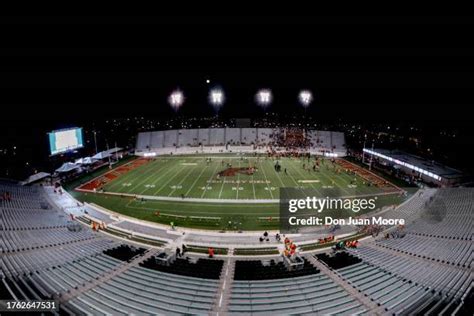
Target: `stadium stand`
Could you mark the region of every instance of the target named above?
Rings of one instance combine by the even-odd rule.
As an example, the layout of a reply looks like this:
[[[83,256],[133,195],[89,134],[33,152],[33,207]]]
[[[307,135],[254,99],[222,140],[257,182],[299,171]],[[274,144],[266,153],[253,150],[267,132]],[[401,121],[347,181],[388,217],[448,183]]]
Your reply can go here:
[[[221,128],[217,128],[213,129],[210,129],[210,137],[209,142],[211,145],[218,146],[224,146],[225,144],[225,129]]]
[[[313,130],[306,132],[300,131],[303,139],[295,143],[298,138],[293,130],[264,128],[211,128],[209,129],[190,129],[143,132],[138,134],[136,144],[136,155],[143,155],[146,153],[161,153],[186,154],[198,152],[213,153],[236,151],[247,152],[252,152],[256,151],[265,152],[269,146],[284,149],[296,145],[315,154],[323,155],[328,154],[335,154],[339,156],[346,156],[346,150],[344,133],[340,132],[324,131],[317,131]]]
[[[176,258],[170,265],[164,265],[156,262],[156,258],[152,257],[145,261],[141,265],[141,266],[160,271],[179,275],[202,278],[207,279],[219,279],[221,272],[223,264],[222,260],[199,259],[195,262],[191,262],[189,258]]]
[[[224,313],[234,315],[303,314],[365,314],[369,313],[410,315],[415,314],[450,314],[459,315],[469,310],[468,299],[472,297],[472,264],[473,256],[472,233],[472,190],[422,189],[400,207],[384,209],[380,215],[387,218],[404,217],[410,219],[403,229],[407,234],[394,236],[384,232],[360,242],[359,247],[332,254],[315,255],[306,252],[301,255],[304,265],[301,270],[289,270],[277,254],[264,259],[255,256],[250,260],[232,258],[232,251],[215,259],[205,259],[201,256],[186,254],[184,258],[175,258],[165,265],[156,260],[168,245],[158,248],[133,244],[128,240],[92,230],[83,223],[78,230],[69,214],[81,216],[99,217],[128,230],[171,237],[163,232],[137,222],[127,222],[91,208],[89,214],[83,213],[90,208],[72,201],[68,194],[54,194],[50,188],[20,186],[9,183],[0,183],[0,220],[1,224],[0,291],[1,298],[24,299],[59,299],[62,314],[85,315],[163,314],[171,315]],[[257,238],[243,236],[234,240],[238,243]],[[167,239],[171,245],[177,243],[176,234],[174,239]],[[211,234],[205,241],[212,242]],[[364,302],[364,296],[372,303]]]
[[[368,295],[378,304],[385,306],[385,310],[398,314],[404,309],[406,309],[431,296],[428,288],[421,286],[410,281],[396,276],[391,273],[379,268],[368,265],[364,263],[360,263],[355,265],[343,268],[337,270],[346,280],[356,288]]]
[[[340,313],[355,314],[365,312],[364,308],[345,291],[331,280],[328,276],[319,273],[302,276],[282,279],[262,280],[258,281],[254,280],[235,280],[232,285],[231,295],[229,305],[229,312],[233,315],[241,314],[252,315],[285,314],[321,314]]]
[[[472,216],[472,202],[474,198],[474,194],[473,190],[469,189],[456,188],[456,189],[445,188],[437,191],[436,198],[439,203],[433,203],[430,208],[420,215],[420,218],[411,225],[407,233],[421,236],[432,237],[456,240],[468,240],[472,241],[473,235],[472,228],[474,224],[474,219]]]
[[[266,266],[260,260],[254,261],[236,261],[234,280],[265,280],[272,279],[289,278],[319,273],[317,269],[310,264],[307,260],[303,258],[304,264],[302,268],[294,270],[288,270],[282,261],[278,262],[271,260]]]
[[[124,315],[133,313],[159,315],[164,314],[169,315],[198,314],[196,315],[208,314],[211,310],[215,300],[218,282],[213,280],[182,276],[151,270],[144,268],[134,267],[91,290],[80,295],[69,303],[83,313]]]

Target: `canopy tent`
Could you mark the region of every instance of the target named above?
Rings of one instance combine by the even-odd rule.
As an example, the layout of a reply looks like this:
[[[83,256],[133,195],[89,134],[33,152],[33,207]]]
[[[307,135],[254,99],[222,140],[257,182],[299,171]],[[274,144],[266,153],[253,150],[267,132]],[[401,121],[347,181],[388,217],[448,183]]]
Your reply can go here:
[[[104,152],[108,154],[112,154],[122,151],[120,150],[124,150],[122,149],[124,148],[116,147],[105,151]]]
[[[59,168],[55,170],[57,171],[55,172],[62,173],[67,172],[80,168],[80,166],[76,164],[69,162],[65,163]]]
[[[51,176],[51,174],[49,173],[44,172],[41,172],[34,174],[30,176],[24,181],[20,184],[25,185],[29,184],[43,179]]]
[[[107,158],[111,156],[111,154],[106,152],[107,151],[102,151],[104,152],[100,152],[93,156],[92,159],[100,160],[103,159]]]
[[[83,157],[85,158],[81,158],[75,161],[75,164],[85,165],[89,165],[94,163],[95,161],[96,160],[91,157]]]
[[[99,160],[105,159],[113,156],[113,154],[115,154],[123,150],[123,148],[117,147],[110,149],[100,152],[93,156],[92,155],[92,159]]]

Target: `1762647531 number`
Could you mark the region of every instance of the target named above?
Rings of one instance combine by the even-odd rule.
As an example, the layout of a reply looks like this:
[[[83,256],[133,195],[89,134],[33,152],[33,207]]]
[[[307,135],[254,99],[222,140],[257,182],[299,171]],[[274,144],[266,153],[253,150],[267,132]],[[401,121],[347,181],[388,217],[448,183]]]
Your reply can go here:
[[[44,312],[59,311],[59,305],[57,301],[53,300],[34,301],[24,300],[0,300],[0,312]]]

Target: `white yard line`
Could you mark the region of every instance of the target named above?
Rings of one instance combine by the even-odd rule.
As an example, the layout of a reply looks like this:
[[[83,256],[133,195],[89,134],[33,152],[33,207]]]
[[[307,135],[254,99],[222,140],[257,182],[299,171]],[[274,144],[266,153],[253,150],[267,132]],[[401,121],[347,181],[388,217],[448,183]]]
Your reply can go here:
[[[262,163],[260,161],[260,164],[262,171],[264,175],[265,180],[267,188],[270,194],[272,199],[274,199],[273,194],[271,191],[271,188],[269,186],[265,171],[264,170]]]
[[[339,188],[345,192],[346,194],[351,195],[351,192],[347,191],[347,189],[343,186],[345,185],[341,185],[340,181],[336,181],[337,179],[341,179],[341,178],[338,174],[337,176],[333,181],[337,184]],[[330,181],[331,179],[323,173],[322,176],[329,180]],[[336,173],[333,169],[332,172],[336,174]]]
[[[237,185],[236,199],[238,199],[238,197],[240,184],[239,180],[240,182],[240,172],[238,172]],[[240,169],[241,164],[241,160],[239,160],[239,164],[238,166]]]
[[[222,179],[222,183],[218,198],[219,200],[221,197],[221,195],[223,190],[225,179],[225,177],[221,177],[224,179]]]
[[[128,192],[132,192],[140,186],[147,181],[152,177],[156,175],[155,174],[154,172],[151,172],[151,174],[143,180],[139,182],[128,190]],[[146,191],[147,190],[142,190],[140,193],[140,194]],[[145,169],[148,170],[153,170],[153,167],[152,169],[148,168]],[[157,161],[153,161],[152,164],[158,161],[157,159]]]
[[[289,174],[291,179],[292,179],[296,186],[299,187],[301,186],[295,179],[291,174]],[[301,176],[300,170],[299,172],[298,167],[294,167],[292,163],[294,162],[292,161],[290,161],[291,168],[297,171]],[[300,188],[300,189],[304,194],[304,189]],[[313,189],[317,190],[318,189],[313,187]]]
[[[222,183],[218,198],[219,200],[221,197],[221,196],[225,182],[225,177],[222,177]],[[224,163],[226,163],[225,161]]]
[[[112,185],[113,184],[108,190],[113,192],[117,192],[121,193],[123,188],[124,187],[120,187],[121,184],[125,183],[125,180],[131,177],[131,181],[137,177],[133,173],[133,171],[137,169],[132,169],[125,174],[124,173],[124,177],[120,177],[115,180],[119,180],[114,185],[112,181]],[[157,161],[153,161],[148,164],[149,165],[144,165],[143,167],[145,167],[144,170],[151,170],[154,168]],[[132,187],[127,190],[124,191],[126,192],[133,192],[133,190],[137,186]],[[117,189],[114,187],[118,187]],[[141,166],[137,168],[141,167],[143,166]]]
[[[195,185],[201,177],[201,176],[207,168],[209,166],[204,166],[202,169],[201,173],[199,175],[193,183],[189,190],[185,193],[186,196],[191,192]]]
[[[254,199],[258,199],[256,198],[255,183],[254,174],[252,172],[252,184]],[[255,164],[254,165],[255,167]]]
[[[192,168],[190,168],[189,172],[186,174],[178,184],[179,185],[181,185],[183,182],[196,167],[198,167],[198,165],[196,165]],[[167,195],[170,196],[175,192],[177,188],[174,189]]]
[[[170,172],[170,171],[175,168],[169,168],[168,171],[165,172],[158,177],[151,183],[154,184]],[[152,172],[150,176],[147,177],[136,186],[141,185],[142,185],[152,177],[157,175],[156,174],[155,172]],[[139,194],[141,195],[142,194],[148,190],[149,188],[144,187],[146,188],[142,190],[141,190]]]
[[[201,196],[202,199],[207,191],[207,188],[209,184],[208,181],[211,181],[216,173],[219,166],[219,163],[217,163],[213,173],[212,173],[210,178],[206,181],[205,187],[205,191],[204,189],[203,192]]]
[[[185,166],[181,166],[183,167],[177,172],[176,172],[174,176],[173,176],[157,190],[153,195],[158,195],[156,194],[168,185],[168,183],[169,183],[185,169]],[[170,171],[175,169],[174,168],[170,168],[169,172]]]
[[[275,172],[277,171],[274,172],[277,174],[277,177],[282,185],[282,187],[285,187],[285,185],[282,180],[279,174],[279,172]]]

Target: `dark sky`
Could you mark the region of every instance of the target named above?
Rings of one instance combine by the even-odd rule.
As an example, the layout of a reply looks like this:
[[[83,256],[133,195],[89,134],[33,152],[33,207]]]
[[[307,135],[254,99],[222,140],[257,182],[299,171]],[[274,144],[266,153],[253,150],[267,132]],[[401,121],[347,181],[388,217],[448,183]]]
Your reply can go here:
[[[226,92],[227,101],[220,114],[223,118],[242,117],[257,117],[263,113],[254,103],[254,93],[261,87],[273,89],[274,101],[270,110],[286,116],[303,111],[296,101],[297,92],[302,88],[313,90],[315,100],[308,112],[317,121],[375,122],[383,124],[409,121],[411,125],[429,126],[427,130],[435,136],[445,127],[456,128],[461,136],[452,144],[450,157],[462,157],[474,138],[470,109],[474,103],[474,67],[473,16],[436,16],[396,15],[369,16],[261,15],[243,15],[239,5],[220,15],[196,15],[188,5],[179,9],[149,12],[189,12],[180,16],[86,16],[76,7],[73,15],[57,16],[0,16],[0,149],[8,149],[8,156],[16,145],[23,162],[16,156],[9,156],[5,166],[18,162],[21,171],[25,162],[43,162],[37,165],[47,169],[47,131],[68,126],[86,126],[93,122],[99,127],[107,118],[142,116],[165,119],[175,115],[166,102],[169,92],[178,87],[184,91],[187,99],[179,114],[187,116],[209,116],[214,114],[206,99],[210,85],[220,85]],[[314,7],[300,8],[297,13],[314,12]],[[471,163],[467,157],[465,166]]]
[[[186,115],[208,115],[213,113],[205,98],[209,88],[205,80],[223,86],[227,95],[227,102],[222,112],[223,116],[252,116],[259,113],[252,98],[257,88],[270,87],[275,96],[271,111],[290,113],[300,110],[296,102],[296,95],[301,88],[312,89],[316,98],[310,113],[326,119],[371,120],[425,120],[470,124],[471,118],[466,108],[474,103],[473,64],[472,17],[456,17],[383,16],[379,17],[315,16],[221,16],[102,17],[98,16],[32,17],[2,17],[2,48],[0,52],[0,98],[2,126],[27,124],[54,128],[66,124],[78,124],[86,120],[140,115],[165,117],[173,114],[165,100],[172,89],[180,87],[188,98],[180,113]]]

